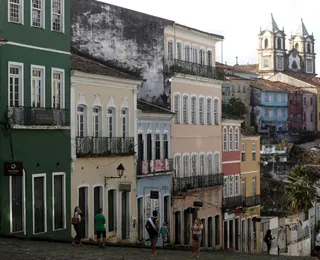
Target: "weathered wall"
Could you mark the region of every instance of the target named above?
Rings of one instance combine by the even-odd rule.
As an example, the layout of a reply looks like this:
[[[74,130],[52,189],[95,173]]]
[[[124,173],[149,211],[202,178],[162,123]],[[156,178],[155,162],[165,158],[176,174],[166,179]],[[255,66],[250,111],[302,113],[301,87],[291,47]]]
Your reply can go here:
[[[169,24],[173,24],[173,22],[160,18],[119,7],[93,0],[71,0],[71,47],[115,66],[139,73],[146,81],[140,86],[139,97],[149,102],[155,103],[166,108],[170,108],[170,95],[169,86],[165,86],[162,73],[163,67],[164,43],[164,27]]]

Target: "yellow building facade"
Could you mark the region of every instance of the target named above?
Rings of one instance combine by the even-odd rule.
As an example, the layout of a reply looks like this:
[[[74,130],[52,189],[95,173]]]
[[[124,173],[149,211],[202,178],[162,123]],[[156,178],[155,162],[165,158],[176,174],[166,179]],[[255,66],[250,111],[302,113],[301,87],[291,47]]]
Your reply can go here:
[[[245,203],[241,217],[241,251],[249,253],[260,253],[260,225],[257,219],[260,218],[260,147],[260,136],[246,136],[242,135],[241,138],[241,185],[240,189]]]
[[[136,191],[135,152],[136,126],[137,86],[142,82],[122,72],[115,73],[107,67],[83,57],[72,55],[72,62],[71,95],[72,155],[71,197],[72,207],[72,215],[76,206],[80,207],[82,211],[81,220],[81,233],[84,238],[90,240],[95,239],[94,218],[100,208],[106,217],[106,226],[107,238],[109,242],[120,242],[135,243],[137,238],[135,221],[136,217]],[[122,165],[124,169],[123,176],[121,169]],[[73,230],[72,236],[76,235]]]

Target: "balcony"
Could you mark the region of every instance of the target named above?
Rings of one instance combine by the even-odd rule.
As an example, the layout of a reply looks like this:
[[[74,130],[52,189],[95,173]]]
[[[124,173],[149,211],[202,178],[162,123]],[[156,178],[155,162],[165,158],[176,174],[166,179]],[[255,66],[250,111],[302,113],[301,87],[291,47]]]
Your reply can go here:
[[[50,108],[26,107],[8,107],[8,120],[11,125],[30,126],[56,126],[65,127],[70,126],[69,114],[68,114],[66,109]]]
[[[245,204],[244,202],[245,207],[251,207],[256,206],[261,204],[261,199],[260,195],[253,195],[255,196],[246,197],[245,200]]]
[[[218,186],[223,185],[223,177],[221,173],[216,173],[218,174],[213,174],[197,176],[188,177],[180,178],[174,178],[173,181],[173,191],[175,195],[181,195],[189,190],[192,190],[202,188]]]
[[[106,137],[76,137],[76,149],[77,157],[93,157],[98,156],[96,157],[113,156],[127,156],[134,155],[134,137],[110,137],[112,138]]]
[[[150,174],[158,174],[163,173],[170,172],[174,170],[173,165],[173,159],[161,159],[157,160],[150,160],[138,161],[137,166],[137,175],[140,176],[144,176]]]
[[[240,207],[244,205],[244,199],[242,195],[238,195],[240,196],[236,196],[225,198],[223,198],[223,209],[225,210],[229,210],[234,209],[238,207]]]
[[[180,73],[187,74],[204,77],[223,80],[224,78],[224,73],[222,69],[217,68],[192,62],[185,61],[176,59],[172,60],[167,60],[166,62],[165,71],[168,73]]]

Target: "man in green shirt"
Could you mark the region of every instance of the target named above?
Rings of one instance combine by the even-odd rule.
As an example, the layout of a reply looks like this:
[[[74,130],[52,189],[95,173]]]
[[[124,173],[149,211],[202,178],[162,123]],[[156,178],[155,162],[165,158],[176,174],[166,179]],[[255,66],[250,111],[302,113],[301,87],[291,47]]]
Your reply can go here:
[[[102,209],[99,209],[99,211],[96,215],[94,219],[95,225],[95,232],[96,232],[99,245],[99,247],[103,248],[105,247],[104,243],[106,238],[106,229],[105,227],[106,219],[104,215],[101,213],[103,212]]]

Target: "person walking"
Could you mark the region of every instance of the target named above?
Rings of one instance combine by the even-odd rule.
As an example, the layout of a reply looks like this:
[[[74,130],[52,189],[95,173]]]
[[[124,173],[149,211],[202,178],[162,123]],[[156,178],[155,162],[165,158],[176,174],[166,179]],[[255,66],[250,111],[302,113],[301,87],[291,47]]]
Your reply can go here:
[[[196,252],[196,247],[197,249],[197,258],[201,257],[200,256],[200,244],[202,239],[202,235],[203,225],[200,219],[201,218],[197,218],[194,223],[193,227],[191,228],[192,232],[192,257],[194,257]]]
[[[156,256],[156,246],[158,237],[160,222],[158,218],[157,217],[158,213],[157,210],[154,210],[152,214],[152,217],[148,218],[148,219],[145,226],[150,238],[152,251],[152,256]]]
[[[76,208],[75,206],[74,214],[72,220],[72,224],[76,233],[76,235],[73,239],[72,245],[77,246],[77,245],[82,246],[82,238],[80,232],[81,215],[82,213],[81,209],[77,206]]]
[[[316,237],[315,243],[316,247],[317,259],[320,260],[320,230],[318,230]]]
[[[268,229],[264,238],[264,240],[267,246],[267,254],[270,255],[271,246],[272,240],[275,238],[272,238],[271,230],[269,229]]]
[[[95,227],[95,232],[97,236],[98,243],[100,248],[105,248],[106,246],[105,247],[106,234],[106,230],[105,226],[106,220],[105,216],[103,214],[103,210],[101,209],[100,208],[94,219]]]
[[[160,233],[162,237],[163,245],[164,248],[164,244],[168,241],[168,231],[167,222],[164,222],[162,227],[160,229]]]

